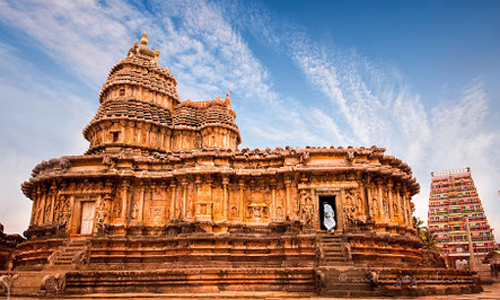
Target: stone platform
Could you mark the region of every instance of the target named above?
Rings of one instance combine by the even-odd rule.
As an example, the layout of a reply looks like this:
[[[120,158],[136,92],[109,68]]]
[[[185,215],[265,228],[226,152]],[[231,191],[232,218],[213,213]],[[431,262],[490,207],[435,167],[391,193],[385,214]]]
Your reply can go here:
[[[62,300],[87,299],[97,300],[114,299],[112,300],[139,299],[154,299],[161,300],[174,299],[178,300],[199,299],[205,299],[210,300],[214,299],[221,300],[229,299],[233,300],[238,299],[253,300],[270,299],[277,300],[281,299],[294,300],[310,299],[325,300],[345,300],[351,298],[336,298],[316,296],[305,293],[262,292],[250,292],[224,292],[215,296],[209,293],[193,293],[171,294],[145,293],[127,293],[108,295],[110,294],[93,294],[58,297],[57,299]],[[438,295],[415,297],[404,296],[396,297],[396,299],[431,300],[475,300],[479,299],[484,300],[496,300],[500,299],[500,283],[484,286],[484,291],[480,293],[457,295]],[[10,299],[22,300],[45,299],[47,298],[27,297],[11,297]],[[387,299],[386,297],[366,297],[365,300],[374,300]]]

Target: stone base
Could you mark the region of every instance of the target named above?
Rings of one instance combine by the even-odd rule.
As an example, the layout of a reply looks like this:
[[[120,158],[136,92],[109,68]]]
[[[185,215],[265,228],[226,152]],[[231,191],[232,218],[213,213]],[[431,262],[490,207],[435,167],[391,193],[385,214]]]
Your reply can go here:
[[[316,269],[316,277],[318,288],[318,294],[323,296],[338,297],[365,297],[388,296],[416,296],[473,293],[477,293],[482,291],[478,276],[470,272],[441,268],[387,268],[360,266],[350,265],[352,266],[321,267]]]
[[[111,271],[89,272],[67,272],[66,277],[66,293],[71,294],[102,293],[121,293],[125,292],[148,293],[218,293],[224,291],[276,291],[291,292],[314,293],[315,287],[314,270],[305,268],[295,269],[280,269],[267,268],[263,269],[204,269],[198,270],[194,269],[174,270],[140,271]]]

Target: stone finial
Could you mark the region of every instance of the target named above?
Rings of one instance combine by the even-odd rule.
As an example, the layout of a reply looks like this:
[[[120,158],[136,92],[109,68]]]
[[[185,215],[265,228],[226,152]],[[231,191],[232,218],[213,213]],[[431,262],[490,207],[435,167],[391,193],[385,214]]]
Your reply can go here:
[[[141,43],[141,45],[143,45],[147,46],[148,44],[147,35],[145,31],[142,35],[142,37],[140,41]]]

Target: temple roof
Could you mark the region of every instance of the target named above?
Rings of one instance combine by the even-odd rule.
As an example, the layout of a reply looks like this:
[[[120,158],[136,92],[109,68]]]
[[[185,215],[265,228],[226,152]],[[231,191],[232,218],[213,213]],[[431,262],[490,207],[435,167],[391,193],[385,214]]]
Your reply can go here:
[[[153,50],[148,47],[147,37],[144,32],[141,40],[141,44],[137,41],[129,50],[126,58],[118,62],[111,70],[106,81],[103,86],[99,95],[100,104],[104,102],[106,93],[110,87],[118,85],[128,85],[144,87],[152,91],[167,95],[173,99],[176,104],[181,103],[176,89],[177,81],[168,68],[159,66],[158,61],[160,53],[158,50]]]
[[[181,102],[176,89],[177,82],[168,68],[159,66],[158,61],[160,52],[149,48],[145,32],[140,41],[136,41],[129,51],[125,59],[120,60],[111,70],[107,79],[103,86],[99,95],[99,101],[101,105],[96,114],[83,131],[84,137],[91,142],[89,150],[91,152],[95,149],[103,149],[102,144],[111,145],[112,151],[118,148],[137,147],[155,149],[159,147],[164,147],[163,151],[172,150],[170,147],[193,148],[202,147],[203,142],[205,147],[222,148],[236,148],[241,141],[239,130],[235,122],[236,115],[232,109],[228,93],[225,99],[217,98],[207,101],[194,101],[188,100]],[[139,140],[125,138],[120,132],[126,132],[126,126],[137,126],[123,121],[142,122],[174,130],[182,130],[181,134],[174,135],[169,132],[167,136],[183,142],[170,141],[159,146],[158,139],[140,141],[148,144],[137,144]],[[212,128],[218,127],[224,130],[214,130],[208,129],[205,134],[205,140],[196,140],[196,145],[183,130],[200,131],[208,127]],[[110,141],[110,126],[114,126],[112,134],[117,136]],[[208,132],[210,132],[210,141],[208,141]]]
[[[172,126],[172,114],[168,109],[136,100],[128,99],[130,100],[118,101],[111,101],[101,105],[93,119],[89,124],[90,125],[104,119],[126,119],[139,120],[153,123],[159,125]]]
[[[196,101],[187,100],[176,106],[173,113],[174,123],[176,125],[180,125],[198,127],[202,127],[211,124],[217,124],[226,125],[236,130],[239,130],[235,122],[235,113],[231,109],[229,95],[228,93],[225,99],[220,99],[218,96],[216,99],[207,101]]]

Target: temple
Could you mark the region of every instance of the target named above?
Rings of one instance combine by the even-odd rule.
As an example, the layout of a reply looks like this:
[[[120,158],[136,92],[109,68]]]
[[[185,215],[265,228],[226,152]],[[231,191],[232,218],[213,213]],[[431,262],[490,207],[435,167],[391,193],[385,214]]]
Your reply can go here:
[[[125,58],[113,67],[99,95],[100,108],[82,133],[91,144],[84,155],[63,157],[42,162],[34,169],[30,179],[22,185],[23,192],[33,202],[30,226],[25,233],[27,240],[19,244],[13,253],[10,269],[4,272],[13,293],[40,295],[64,294],[84,296],[93,293],[152,293],[171,294],[194,293],[252,293],[255,297],[270,292],[309,297],[313,295],[348,296],[475,292],[481,289],[472,272],[448,269],[436,253],[422,248],[412,221],[412,196],[419,192],[419,186],[407,164],[378,147],[322,147],[259,149],[238,149],[241,139],[229,95],[208,101],[180,101],[176,88],[177,81],[168,69],[158,65],[159,51],[150,49],[145,33],[132,47]],[[333,210],[334,233],[324,230],[327,205]]]
[[[490,274],[490,266],[481,262],[489,253],[495,250],[495,242],[493,233],[485,214],[469,168],[461,168],[461,169],[438,172],[433,172],[430,193],[428,221],[430,231],[437,236],[437,246],[443,248],[443,253],[448,265],[460,269],[473,269],[479,272],[486,281]],[[474,261],[470,262],[473,257]]]

